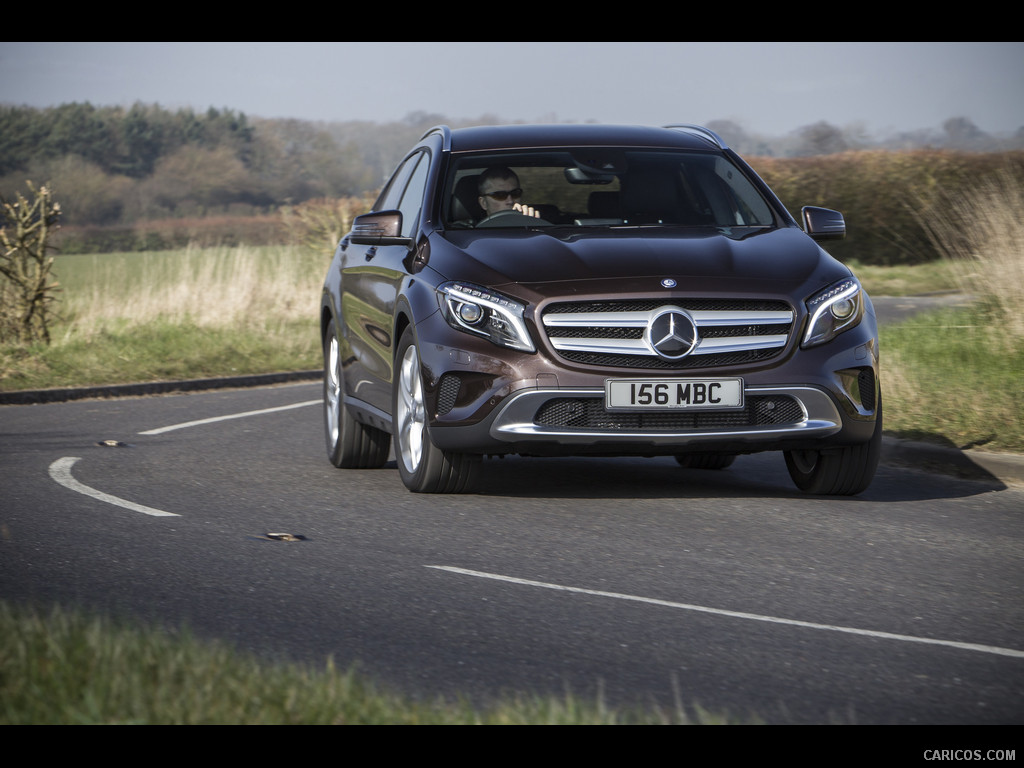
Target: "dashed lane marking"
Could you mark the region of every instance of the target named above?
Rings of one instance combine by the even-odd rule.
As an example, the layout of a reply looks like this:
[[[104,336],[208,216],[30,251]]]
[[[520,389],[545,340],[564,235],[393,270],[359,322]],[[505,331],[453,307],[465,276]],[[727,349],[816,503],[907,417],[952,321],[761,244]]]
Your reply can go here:
[[[57,483],[76,492],[104,502],[147,515],[159,517],[176,517],[180,515],[139,504],[108,494],[85,485],[76,480],[71,473],[71,469],[81,457],[64,457],[52,463],[49,468],[49,474]],[[277,407],[227,415],[192,421],[141,432],[140,435],[156,435],[175,430],[234,419],[283,411],[314,405],[323,402],[318,399]],[[116,441],[104,441],[100,444],[112,443]]]
[[[246,412],[238,413],[181,423],[140,432],[137,434],[144,435],[156,435],[176,430],[207,424],[283,411],[314,405],[320,405],[323,401],[318,399],[282,406]]]

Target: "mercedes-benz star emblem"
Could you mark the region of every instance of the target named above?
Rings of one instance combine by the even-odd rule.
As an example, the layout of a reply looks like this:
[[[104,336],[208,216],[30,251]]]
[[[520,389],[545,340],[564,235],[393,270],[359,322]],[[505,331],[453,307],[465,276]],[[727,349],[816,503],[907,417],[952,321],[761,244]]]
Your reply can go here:
[[[664,308],[653,313],[645,332],[646,341],[654,352],[665,360],[678,360],[690,354],[695,348],[699,340],[695,324],[687,313],[677,308]]]

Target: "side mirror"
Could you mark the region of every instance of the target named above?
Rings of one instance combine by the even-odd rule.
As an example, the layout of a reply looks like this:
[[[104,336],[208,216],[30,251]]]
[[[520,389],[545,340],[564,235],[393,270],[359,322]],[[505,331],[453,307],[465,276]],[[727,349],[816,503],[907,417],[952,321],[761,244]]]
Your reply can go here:
[[[804,206],[801,211],[805,231],[813,240],[821,240],[844,239],[846,232],[845,221],[843,215],[837,211],[820,207]]]
[[[369,245],[403,245],[411,249],[413,244],[412,238],[401,236],[402,222],[402,215],[399,210],[375,212],[361,215],[354,219],[350,241],[356,244]]]

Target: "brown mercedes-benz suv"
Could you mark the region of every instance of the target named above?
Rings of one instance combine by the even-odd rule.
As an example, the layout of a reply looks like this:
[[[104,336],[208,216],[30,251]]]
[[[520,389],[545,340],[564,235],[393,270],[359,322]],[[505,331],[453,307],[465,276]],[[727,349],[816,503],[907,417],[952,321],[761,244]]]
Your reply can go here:
[[[673,455],[684,467],[725,468],[738,454],[782,450],[794,484],[812,494],[856,494],[868,487],[877,467],[882,427],[876,324],[870,300],[850,270],[827,254],[816,241],[843,237],[846,223],[834,210],[805,207],[799,225],[753,170],[712,132],[696,126],[622,127],[586,124],[433,129],[404,157],[370,212],[360,217],[339,244],[324,284],[321,315],[325,368],[325,416],[328,457],[338,467],[379,467],[387,461],[393,436],[398,473],[410,491],[461,492],[471,488],[484,455]]]

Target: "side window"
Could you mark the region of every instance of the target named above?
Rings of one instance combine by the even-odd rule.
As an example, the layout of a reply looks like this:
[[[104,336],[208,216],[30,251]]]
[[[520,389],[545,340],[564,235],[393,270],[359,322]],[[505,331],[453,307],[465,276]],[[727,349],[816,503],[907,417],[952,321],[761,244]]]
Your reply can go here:
[[[405,160],[392,176],[386,188],[379,198],[373,209],[375,211],[394,210],[398,208],[409,177],[418,162],[418,155]]]
[[[402,236],[409,236],[413,235],[413,229],[418,222],[420,210],[422,206],[429,167],[429,158],[427,152],[421,152],[417,158],[410,158],[411,161],[417,161],[398,208],[402,213]]]

